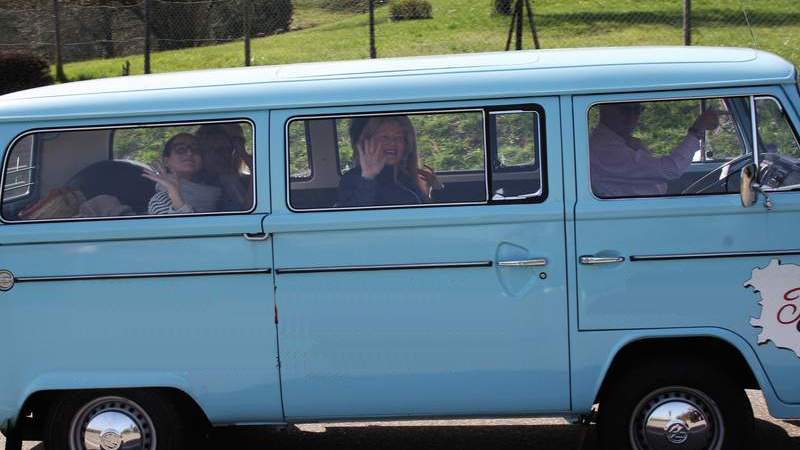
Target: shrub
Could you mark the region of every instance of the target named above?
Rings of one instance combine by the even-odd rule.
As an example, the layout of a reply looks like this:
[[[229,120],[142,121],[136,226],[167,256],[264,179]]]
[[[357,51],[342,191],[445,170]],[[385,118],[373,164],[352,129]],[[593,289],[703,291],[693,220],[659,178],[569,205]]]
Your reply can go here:
[[[390,18],[395,21],[402,20],[428,19],[432,18],[432,5],[426,0],[401,0],[390,3]]]
[[[44,59],[29,53],[11,51],[7,52],[0,52],[0,95],[6,94],[12,92],[31,88],[53,84],[54,81],[50,73],[49,65]]]
[[[514,6],[514,0],[495,0],[494,5],[495,3],[495,13],[503,15],[512,15]]]

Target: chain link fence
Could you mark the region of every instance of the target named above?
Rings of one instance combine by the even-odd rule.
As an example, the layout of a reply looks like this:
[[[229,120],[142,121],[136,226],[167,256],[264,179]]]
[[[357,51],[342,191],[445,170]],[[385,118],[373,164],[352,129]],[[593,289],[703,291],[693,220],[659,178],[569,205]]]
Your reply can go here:
[[[243,42],[243,47],[231,46],[228,51],[239,53],[243,65],[250,62],[249,39],[293,31],[293,16],[299,4],[308,15],[308,7],[318,6],[320,11],[351,8],[353,14],[365,14],[372,2],[380,8],[386,2],[365,0],[1,0],[0,5],[0,51],[9,49],[31,51],[56,64],[93,59],[145,55],[145,68],[149,71],[149,53],[232,42]],[[611,45],[684,44],[742,46],[763,48],[797,61],[798,56],[786,52],[800,52],[800,9],[796,0],[694,0],[658,0],[645,2],[634,0],[530,0],[533,22],[541,48],[603,46]],[[511,18],[495,11],[502,0],[463,0],[452,4],[454,8],[470,8],[482,14]],[[381,56],[381,27],[384,23],[379,19],[375,26],[377,40],[371,40],[369,21],[363,21],[363,47],[373,55]],[[526,49],[534,47],[527,14],[520,28],[512,26],[499,31],[496,46],[484,50],[501,50],[506,40],[505,31],[522,31]],[[315,46],[309,45],[297,60],[314,61]],[[443,11],[434,9],[434,18]]]

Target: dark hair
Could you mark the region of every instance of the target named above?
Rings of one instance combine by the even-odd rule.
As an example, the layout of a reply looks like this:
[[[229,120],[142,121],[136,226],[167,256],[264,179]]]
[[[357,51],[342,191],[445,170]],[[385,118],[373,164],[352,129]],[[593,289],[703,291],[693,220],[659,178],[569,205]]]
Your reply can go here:
[[[192,133],[182,132],[175,135],[166,142],[162,151],[162,157],[166,157],[171,154],[173,145],[175,140],[180,137],[184,137],[189,136],[192,140],[196,140],[196,138]]]

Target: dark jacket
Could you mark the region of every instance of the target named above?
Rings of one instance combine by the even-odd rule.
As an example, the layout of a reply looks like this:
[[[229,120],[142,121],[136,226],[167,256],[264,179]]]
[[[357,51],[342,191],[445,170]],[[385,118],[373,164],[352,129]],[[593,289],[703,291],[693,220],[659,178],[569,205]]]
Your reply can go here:
[[[386,166],[373,180],[362,178],[360,167],[355,167],[344,174],[339,182],[337,207],[352,207],[421,204],[423,196],[415,181],[406,175],[398,174],[398,181],[394,180],[394,167]]]

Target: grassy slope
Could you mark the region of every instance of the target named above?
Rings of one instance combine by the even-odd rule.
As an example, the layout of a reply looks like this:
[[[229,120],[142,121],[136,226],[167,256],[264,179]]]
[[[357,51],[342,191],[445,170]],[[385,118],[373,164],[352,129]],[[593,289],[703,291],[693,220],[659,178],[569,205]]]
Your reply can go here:
[[[552,0],[533,2],[541,43],[544,48],[610,45],[682,44],[681,3],[673,0],[656,0],[645,2],[634,0],[577,0],[568,2]],[[434,7],[432,20],[393,23],[388,20],[388,8],[379,8],[377,12],[377,48],[380,57],[490,51],[503,50],[510,18],[491,15],[491,0],[430,0]],[[316,0],[297,0],[293,26],[302,30],[252,40],[253,65],[263,65],[310,61],[358,59],[368,57],[367,16],[321,10],[313,6]],[[756,44],[761,48],[772,51],[800,64],[800,14],[795,0],[742,0],[748,9]],[[755,46],[736,3],[724,0],[694,0],[693,5],[695,12],[694,42],[699,45]],[[152,71],[159,72],[241,66],[243,62],[243,42],[152,54]],[[70,79],[118,76],[125,60],[131,61],[131,73],[141,73],[144,65],[140,56],[67,64],[65,69]],[[525,47],[533,46],[528,33],[525,37]]]

